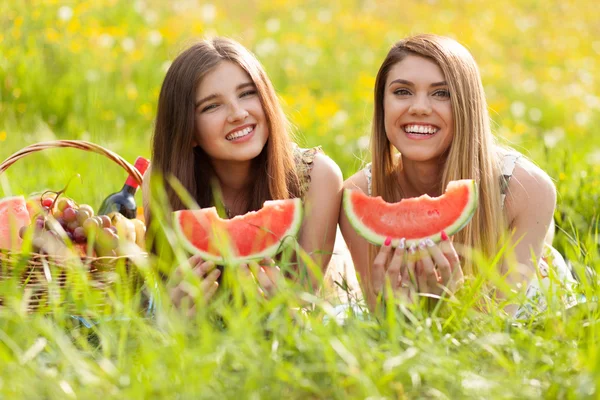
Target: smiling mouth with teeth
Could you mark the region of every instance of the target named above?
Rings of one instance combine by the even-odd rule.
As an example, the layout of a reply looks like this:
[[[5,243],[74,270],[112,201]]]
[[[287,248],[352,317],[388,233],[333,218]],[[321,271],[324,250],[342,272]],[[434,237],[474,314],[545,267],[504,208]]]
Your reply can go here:
[[[436,132],[440,129],[436,127],[431,125],[405,125],[403,129],[407,133],[415,134],[428,135],[432,135],[436,133]]]
[[[238,131],[231,133],[230,134],[226,136],[226,140],[231,141],[242,138],[242,137],[246,136],[252,132],[254,128],[255,127],[251,126]]]

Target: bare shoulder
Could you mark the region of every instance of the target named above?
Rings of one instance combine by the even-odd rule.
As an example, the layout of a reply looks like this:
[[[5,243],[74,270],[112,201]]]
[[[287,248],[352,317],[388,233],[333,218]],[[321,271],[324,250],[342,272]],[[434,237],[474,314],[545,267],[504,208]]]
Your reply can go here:
[[[315,156],[312,169],[310,173],[311,183],[323,182],[328,183],[342,182],[342,174],[340,169],[338,165],[331,158],[326,155],[322,153],[317,153]]]
[[[368,183],[366,174],[364,169],[361,169],[350,177],[344,182],[344,189],[359,190],[366,194],[368,191]]]
[[[529,212],[534,210],[538,213],[553,213],[556,202],[556,188],[551,178],[547,173],[530,161],[522,157],[518,162],[515,167],[513,174],[509,182],[506,201],[507,212],[510,220],[512,220],[523,212]]]

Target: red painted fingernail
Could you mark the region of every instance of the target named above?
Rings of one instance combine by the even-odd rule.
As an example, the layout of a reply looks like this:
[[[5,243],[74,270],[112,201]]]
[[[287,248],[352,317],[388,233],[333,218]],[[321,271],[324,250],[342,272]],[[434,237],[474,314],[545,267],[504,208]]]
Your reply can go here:
[[[385,246],[389,246],[390,245],[392,240],[391,237],[387,237],[384,243]]]
[[[445,241],[449,239],[449,238],[445,231],[442,231],[441,234],[441,239]]]

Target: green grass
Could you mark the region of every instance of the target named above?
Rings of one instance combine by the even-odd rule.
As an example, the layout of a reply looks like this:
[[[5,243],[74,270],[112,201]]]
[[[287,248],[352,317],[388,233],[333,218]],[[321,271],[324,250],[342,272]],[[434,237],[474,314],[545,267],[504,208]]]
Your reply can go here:
[[[159,1],[131,2],[117,0],[64,2],[38,0],[24,3],[13,1],[0,3],[0,160],[31,143],[59,138],[86,139],[109,148],[132,162],[137,155],[149,156],[152,120],[166,65],[192,38],[214,33],[234,37],[257,53],[272,79],[303,146],[321,145],[348,177],[365,162],[372,102],[372,87],[377,69],[390,44],[407,34],[428,31],[453,36],[469,48],[479,63],[497,135],[529,156],[554,178],[558,192],[556,248],[568,257],[582,277],[585,266],[599,270],[600,142],[597,137],[600,84],[600,25],[595,2],[521,1],[486,3],[441,0],[434,2],[299,2],[215,2],[215,6],[182,1],[166,5]],[[389,304],[386,313],[348,319],[343,327],[327,319],[328,303],[293,286],[269,302],[262,299],[231,270],[226,291],[190,318],[171,308],[166,290],[153,271],[172,267],[173,262],[152,260],[140,270],[156,298],[161,300],[152,319],[139,309],[140,292],[116,283],[107,309],[93,309],[95,291],[77,281],[85,275],[73,273],[73,288],[61,292],[71,306],[52,304],[48,314],[23,312],[23,295],[15,279],[0,282],[5,304],[0,313],[0,398],[420,398],[597,398],[599,373],[598,311],[594,300],[568,311],[555,302],[541,317],[517,323],[504,315],[496,305],[487,315],[474,310],[472,303],[483,296],[476,280],[464,289],[459,301],[431,314],[419,309],[397,311]],[[28,156],[0,175],[0,196],[61,188],[76,174],[67,194],[96,208],[107,194],[119,189],[126,175],[106,158],[72,149],[55,149]],[[591,300],[598,295],[597,282],[585,280],[578,291]],[[103,323],[88,328],[68,315],[82,314]],[[73,301],[78,292],[84,300]]]

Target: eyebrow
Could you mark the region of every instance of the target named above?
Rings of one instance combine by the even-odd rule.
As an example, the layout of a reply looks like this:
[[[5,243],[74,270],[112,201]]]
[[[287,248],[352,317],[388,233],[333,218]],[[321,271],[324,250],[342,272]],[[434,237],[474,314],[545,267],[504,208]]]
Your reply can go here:
[[[389,86],[396,83],[410,86],[414,86],[415,85],[411,82],[403,79],[397,79],[391,82],[390,82]],[[430,86],[432,87],[447,86],[447,82],[446,81],[442,81],[440,82],[436,82],[431,84]]]
[[[196,108],[200,106],[202,104],[210,100],[212,100],[218,97],[218,95],[216,94],[211,94],[195,102],[195,106]],[[256,85],[252,82],[248,82],[240,84],[236,87],[236,91],[238,91],[248,87],[256,87]]]

